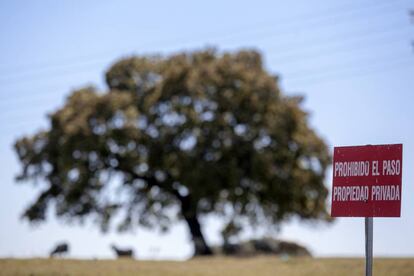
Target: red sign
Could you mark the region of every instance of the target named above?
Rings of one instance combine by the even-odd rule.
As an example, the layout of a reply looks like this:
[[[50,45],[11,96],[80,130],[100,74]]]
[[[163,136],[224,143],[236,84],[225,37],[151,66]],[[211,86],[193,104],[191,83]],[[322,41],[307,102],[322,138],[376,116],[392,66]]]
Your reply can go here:
[[[402,144],[393,144],[391,145],[374,145],[360,146],[338,147],[334,147],[333,174],[332,204],[331,217],[400,217],[401,207],[402,185],[401,186],[402,174]]]

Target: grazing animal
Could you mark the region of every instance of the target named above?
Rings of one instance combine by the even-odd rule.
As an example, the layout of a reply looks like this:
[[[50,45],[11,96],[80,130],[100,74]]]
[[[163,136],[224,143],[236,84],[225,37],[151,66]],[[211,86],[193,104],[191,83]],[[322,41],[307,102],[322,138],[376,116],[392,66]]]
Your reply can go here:
[[[111,247],[115,252],[118,258],[126,257],[127,258],[132,258],[134,257],[134,253],[132,249],[121,249],[115,246],[116,245],[111,245]]]
[[[69,252],[69,245],[66,243],[60,243],[51,251],[50,256],[51,257],[57,256],[57,255],[61,256]]]

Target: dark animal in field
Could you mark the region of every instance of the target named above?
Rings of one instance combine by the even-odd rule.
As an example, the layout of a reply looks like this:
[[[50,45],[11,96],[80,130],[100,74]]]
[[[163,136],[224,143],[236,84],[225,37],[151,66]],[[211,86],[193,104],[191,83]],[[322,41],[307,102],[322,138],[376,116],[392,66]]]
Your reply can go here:
[[[51,257],[57,256],[61,256],[69,252],[69,245],[66,243],[60,243],[51,251],[50,256]]]
[[[123,258],[121,257],[128,258],[132,258],[134,257],[134,253],[132,249],[121,249],[115,246],[116,245],[111,245],[111,247],[115,252],[118,258]]]

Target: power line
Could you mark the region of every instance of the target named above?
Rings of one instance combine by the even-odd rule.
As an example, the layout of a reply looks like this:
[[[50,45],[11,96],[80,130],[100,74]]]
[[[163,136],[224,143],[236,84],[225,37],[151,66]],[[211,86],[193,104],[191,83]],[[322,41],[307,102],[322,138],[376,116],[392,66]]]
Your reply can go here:
[[[342,8],[340,12],[336,14],[330,14],[327,16],[310,16],[313,14],[304,14],[301,16],[306,18],[305,22],[308,21],[315,23],[316,22],[323,23],[327,19],[334,20],[334,24],[325,24],[324,26],[331,26],[338,23],[338,16],[350,14],[350,15],[357,14],[366,10],[379,9],[394,7],[396,1],[390,2],[381,2],[379,5],[376,1],[374,5],[366,5],[361,8],[353,9],[347,9]],[[85,56],[87,55],[72,59],[76,62],[84,63],[85,59],[92,58],[96,61],[100,62],[104,60],[103,56],[99,55]],[[60,67],[63,66],[59,63],[56,64],[51,66],[49,62],[41,62],[37,64],[41,69],[53,67]],[[299,24],[297,20],[291,20],[291,22],[284,22],[276,27],[280,28],[280,26],[285,27],[291,25],[291,27]],[[246,34],[246,30],[238,33],[236,32],[229,32],[225,35],[225,39],[231,38],[240,34],[244,35]],[[33,67],[36,66],[36,62],[34,66],[29,64],[22,65],[15,67],[19,70],[29,67]],[[171,41],[164,41],[166,40],[158,42],[163,44],[167,43],[171,43]],[[6,70],[10,70],[10,67],[14,67],[9,65]],[[392,12],[400,11],[400,9],[396,10],[391,10]],[[105,56],[106,58],[109,52],[105,52]],[[311,25],[306,24],[306,29]],[[203,40],[206,36],[205,34],[202,36]],[[178,43],[182,43],[182,39],[180,39]],[[327,12],[337,11],[336,9]],[[272,27],[271,31],[274,32],[274,28]],[[154,45],[154,42],[150,42],[150,44]],[[0,67],[4,67],[5,65],[0,65]],[[385,11],[389,12],[390,10],[388,9]],[[345,5],[349,8],[351,6]],[[303,24],[303,21],[299,23]],[[285,32],[286,35],[289,32]]]
[[[65,84],[55,84],[53,85],[46,85],[41,88],[41,89],[45,91],[50,91],[48,92],[44,92],[36,94],[34,94],[35,96],[42,95],[51,95],[57,93],[54,91],[59,90],[64,90],[68,92],[77,88],[74,86],[69,86]],[[13,99],[17,99],[30,100],[30,98],[23,97],[24,95],[20,97],[16,97],[16,95],[22,95],[19,93],[24,93],[30,90],[31,89],[25,88],[27,89],[14,90],[10,90],[13,92],[4,93],[4,91],[3,90],[1,95],[0,93],[0,103],[11,103],[6,101]]]
[[[79,63],[82,65],[84,64],[89,65],[95,65],[95,63],[93,63],[97,61],[86,61],[86,62]],[[70,72],[66,72],[70,74],[84,73],[86,71],[78,72],[80,71],[75,72],[69,71]],[[71,67],[76,66],[72,64],[73,65],[68,65]],[[48,74],[48,79],[50,79],[49,75]],[[19,81],[20,84],[23,81]],[[346,52],[345,50],[344,52]]]
[[[365,50],[369,50],[368,48],[358,47],[351,48],[353,49],[343,48],[342,50],[329,53],[324,52],[320,53],[317,52],[310,56],[304,58],[302,57],[298,58],[295,56],[296,58],[287,59],[287,62],[281,64],[289,64],[293,63],[307,59],[324,58],[335,55],[342,52],[347,54],[355,52],[360,52]],[[4,106],[8,106],[14,102],[18,98],[14,94],[12,98],[3,100],[0,105],[4,104]],[[381,43],[382,46],[389,44],[401,43],[397,40],[388,38]],[[57,88],[62,90],[62,85],[58,86],[52,87],[52,90],[57,90]],[[27,101],[33,102],[33,98],[27,98],[19,97]],[[302,75],[308,73],[300,71],[293,74]],[[40,95],[48,94],[52,94],[52,93],[42,92]],[[32,94],[37,96],[34,100],[39,99],[38,96],[39,94]],[[84,71],[77,71],[71,73],[81,73]],[[270,59],[270,64],[275,59]],[[46,97],[41,97],[41,99],[46,99]],[[332,71],[332,68],[329,68],[329,71]],[[287,73],[288,75],[292,73]],[[64,89],[65,91],[69,89]],[[276,57],[279,58],[280,56]],[[320,72],[320,70],[317,71]],[[47,79],[50,80],[50,78]],[[47,90],[49,89],[44,89]]]
[[[401,13],[402,10],[399,8],[394,10],[386,10],[387,14],[386,13],[387,17],[384,16],[384,14],[376,14],[370,17],[355,17],[345,18],[349,20],[347,21],[341,20],[334,16],[328,18],[328,21],[324,20],[315,23],[324,23],[323,25],[313,24],[299,25],[297,29],[290,29],[286,28],[281,31],[283,32],[273,32],[276,30],[272,29],[272,34],[263,33],[262,39],[260,40],[255,39],[254,42],[257,43],[257,42],[277,37],[278,39],[282,36],[294,36],[299,37],[302,30],[314,32],[316,30],[320,31],[322,29],[330,29],[341,25],[345,25],[349,26],[348,23],[352,23],[353,24],[358,23],[362,23],[355,20],[355,19],[359,19],[363,22],[368,22],[372,21],[372,19],[376,18],[380,18],[386,21],[390,15]],[[315,26],[319,28],[311,28]]]
[[[328,77],[324,77],[312,79],[304,80],[297,80],[297,83],[295,80],[291,81],[287,80],[285,81],[291,86],[294,84],[304,86],[315,85],[319,85],[331,83],[335,83],[343,81],[347,81],[351,79],[360,78],[365,78],[370,76],[374,74],[376,75],[381,74],[388,73],[388,72],[403,68],[414,68],[414,63],[406,61],[406,62],[401,61],[400,63],[394,65],[400,65],[400,67],[395,67],[379,68],[379,70],[374,70],[374,69],[364,72],[355,73],[351,74],[347,73],[337,78]]]
[[[41,74],[39,73],[37,78],[32,79],[28,78],[24,79],[18,79],[17,82],[12,82],[14,83],[7,82],[2,84],[0,83],[3,87],[8,85],[17,84],[19,85],[24,84],[40,82],[47,80],[48,81],[61,78],[63,77],[74,76],[81,74],[92,73],[97,73],[96,70],[95,66],[89,66],[81,69],[86,69],[84,70],[75,70],[77,71],[69,70],[65,70],[59,74],[52,74],[48,72],[47,74]],[[101,73],[99,71],[99,77],[101,77]],[[43,77],[44,75],[44,78],[40,78],[38,77]],[[89,79],[88,82],[90,81]]]
[[[388,63],[382,64],[377,63],[377,67],[367,66],[369,67],[341,67],[342,70],[328,70],[333,68],[326,67],[322,73],[312,73],[315,71],[302,71],[302,75],[296,74],[294,76],[290,76],[287,73],[285,79],[290,82],[300,82],[304,83],[315,82],[320,82],[322,81],[327,82],[329,79],[340,78],[347,74],[353,77],[368,74],[382,72],[388,70],[394,70],[400,68],[395,66],[405,66],[409,67],[414,66],[414,60],[410,60],[405,58],[401,58]],[[334,80],[336,81],[339,79]]]
[[[63,70],[80,67],[81,68],[86,67],[90,67],[100,65],[104,65],[108,64],[108,58],[104,59],[101,59],[91,60],[79,62],[72,64],[62,64],[51,67],[36,68],[36,70],[28,71],[22,71],[15,73],[14,72],[10,74],[0,75],[0,81],[3,80],[7,80],[21,78],[27,76],[35,76],[39,74],[42,75],[42,73],[50,73],[51,69],[54,71],[59,70]]]
[[[1,80],[6,80],[6,84],[10,84],[10,79],[17,79],[21,77],[27,76],[36,77],[41,77],[46,75],[48,78],[57,76],[54,74],[50,74],[48,68],[42,68],[44,69],[37,72],[31,73],[24,72],[19,75],[0,75],[0,85],[4,85],[5,83],[1,84]],[[384,34],[391,33],[395,32],[396,25],[391,25],[391,28],[387,29],[382,29],[378,30],[370,28],[361,33],[358,33],[356,37],[349,37],[348,40],[355,41],[359,38],[366,39],[366,36],[374,36],[380,34]],[[68,69],[75,68],[94,68],[98,65],[102,65],[102,62],[90,61],[92,62],[87,61],[82,63],[76,64],[70,64],[66,66],[60,66],[60,69],[65,75],[65,71],[68,74],[78,73],[79,71],[68,71]],[[278,51],[278,59],[286,60],[292,59],[294,50],[290,49],[286,51]],[[337,43],[339,41],[343,41],[344,34],[339,35],[335,34],[336,35],[330,37],[329,41],[324,43],[326,49],[326,45],[333,44]],[[19,80],[19,84],[24,83],[30,82],[32,79],[22,79],[24,80]],[[404,30],[400,28],[396,31],[400,32]],[[56,72],[59,68],[54,69],[55,74]],[[283,54],[288,57],[283,57]],[[83,72],[87,72],[85,71],[80,71]],[[35,79],[38,80],[38,78]]]
[[[288,62],[298,57],[298,54],[303,54],[303,50],[300,49],[305,49],[305,53],[307,52],[312,54],[312,58],[319,57],[321,50],[329,50],[332,45],[340,45],[339,50],[340,52],[360,50],[362,48],[354,48],[351,50],[349,50],[349,43],[356,43],[356,45],[351,45],[355,47],[357,45],[364,46],[366,41],[373,42],[367,39],[371,38],[375,39],[382,38],[376,42],[381,44],[381,46],[388,44],[401,43],[402,41],[396,39],[398,34],[406,32],[409,28],[402,28],[394,29],[398,26],[393,26],[389,29],[382,29],[378,31],[373,32],[372,30],[364,30],[363,32],[355,34],[344,41],[343,34],[337,35],[336,37],[332,37],[322,44],[307,44],[305,48],[305,43],[301,42],[301,48],[297,49],[297,48],[288,49],[285,51],[277,52],[277,56],[274,56],[274,58],[270,58],[271,62],[279,61],[280,62],[286,61]],[[386,36],[394,34],[395,36],[388,37]],[[315,51],[308,51],[313,49]]]
[[[382,56],[383,57],[374,56],[373,58],[369,58],[364,60],[360,59],[358,61],[365,65],[363,66],[355,66],[356,64],[355,63],[351,61],[350,63],[346,64],[340,64],[336,66],[329,65],[324,67],[318,67],[318,69],[316,73],[316,75],[323,74],[326,72],[331,73],[336,71],[332,69],[336,69],[338,67],[343,70],[345,68],[362,68],[371,67],[376,65],[380,65],[384,63],[383,61],[387,59],[386,58]],[[291,72],[285,72],[284,74],[294,78],[311,75],[315,75],[315,69],[309,70],[304,69],[306,70],[299,70]],[[408,58],[404,56],[395,58],[392,56],[387,58],[392,58],[391,62],[393,62],[401,60],[412,62],[414,62],[414,60],[406,59]]]
[[[4,99],[3,98],[0,102],[0,110],[4,111],[5,109],[7,112],[7,107],[10,107],[10,105],[17,104],[27,104],[28,101],[32,104],[41,103],[43,103],[48,100],[54,99],[58,100],[55,97],[61,98],[66,92],[70,92],[67,88],[62,89],[62,86],[55,86],[57,87],[48,91],[50,92],[44,92],[38,95],[34,95],[37,96],[32,98],[30,97],[16,97]],[[61,93],[56,93],[57,89],[59,91],[66,91]]]
[[[349,74],[340,79],[325,78],[321,78],[317,80],[310,79],[304,82],[299,82],[299,84],[302,83],[302,85],[318,85],[337,82],[341,81],[348,80],[355,78],[363,78],[369,76],[373,74],[384,74],[399,68],[394,67],[385,67],[383,68],[377,68],[380,70],[373,70],[366,72],[355,74]],[[8,125],[10,126],[2,129],[5,132],[14,130],[17,128],[26,128],[33,125],[33,124],[25,121],[18,124],[13,123],[13,125]],[[405,66],[400,68],[414,67],[414,63],[410,62],[402,62],[399,64]],[[286,80],[281,79],[283,82],[296,83],[296,81],[292,81],[288,79]]]
[[[291,78],[303,78],[309,76],[313,77],[315,76],[336,73],[339,71],[334,69],[340,68],[339,73],[345,69],[345,71],[350,68],[358,68],[356,69],[365,68],[370,68],[374,66],[384,64],[384,57],[378,57],[374,56],[373,58],[369,58],[364,60],[359,59],[360,62],[364,64],[364,66],[355,66],[355,63],[351,61],[350,63],[346,64],[341,64],[334,66],[330,65],[323,67],[318,67],[318,71],[317,69],[316,73],[314,69],[310,70],[301,70],[290,72],[283,73]],[[414,60],[410,60],[405,57],[397,57],[399,58],[392,59],[391,62],[387,62],[386,65],[390,65],[394,62],[404,61],[413,62]]]
[[[306,85],[313,84],[323,84],[331,82],[337,82],[346,79],[350,79],[358,77],[362,77],[374,74],[379,74],[394,70],[402,67],[400,66],[410,67],[414,66],[414,62],[405,58],[394,59],[392,63],[384,63],[382,64],[378,62],[376,67],[344,66],[340,68],[343,70],[332,70],[332,67],[327,67],[322,70],[326,73],[316,74],[312,71],[308,71],[296,72],[297,76],[289,76],[289,74],[283,74],[287,76],[285,77],[282,76],[282,82],[287,83],[301,83]],[[8,114],[8,122],[11,119],[23,119],[28,117],[27,113],[16,118]],[[34,112],[28,114],[38,114],[44,108],[40,108]],[[336,79],[332,78],[336,76]],[[22,113],[18,113],[19,115]],[[373,63],[369,64],[372,65]]]
[[[366,11],[371,11],[377,9],[385,9],[387,12],[392,11],[388,8],[395,8],[396,1],[391,2],[387,1],[378,3],[378,1],[374,1],[372,5],[367,5],[365,4],[361,7],[356,8],[352,5],[346,5],[332,9],[327,9],[321,13],[328,13],[328,15],[316,16],[311,13],[306,13],[298,15],[293,19],[290,17],[283,20],[288,20],[277,25],[278,28],[282,27],[286,28],[286,26],[291,27],[295,25],[299,25],[305,23],[308,28],[310,22],[315,21],[319,21],[329,19],[334,19],[335,21],[341,16],[349,14],[354,15]],[[230,30],[226,33],[225,37],[229,38],[236,35],[245,34],[246,32],[246,28],[250,28],[254,33],[260,25],[256,24],[256,26],[249,25],[241,26],[236,29]],[[268,27],[270,22],[266,20],[261,23],[265,23]],[[297,18],[307,18],[303,21],[298,21]],[[272,31],[274,31],[274,25],[270,26]],[[203,39],[206,35],[205,33],[202,37]],[[402,0],[401,3],[405,2],[405,0]],[[339,8],[340,12],[337,12]],[[244,31],[240,31],[241,28]]]

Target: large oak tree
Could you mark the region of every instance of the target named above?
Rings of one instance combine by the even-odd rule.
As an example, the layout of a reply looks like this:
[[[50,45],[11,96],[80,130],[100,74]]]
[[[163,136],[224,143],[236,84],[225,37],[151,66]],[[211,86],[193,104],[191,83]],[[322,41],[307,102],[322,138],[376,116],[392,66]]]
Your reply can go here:
[[[48,206],[52,205],[58,217],[69,219],[91,218],[100,224],[105,231],[114,219],[120,230],[126,230],[136,225],[168,227],[175,218],[183,219],[187,224],[193,240],[195,255],[206,255],[212,253],[203,236],[199,218],[210,213],[221,214],[231,221],[243,218],[254,224],[264,223],[277,224],[290,217],[297,216],[303,219],[327,219],[325,202],[328,191],[323,182],[330,158],[326,145],[309,125],[307,113],[300,106],[301,98],[284,96],[278,86],[277,79],[265,70],[259,53],[252,51],[241,51],[234,53],[218,53],[213,49],[165,57],[131,57],[116,62],[106,73],[107,91],[97,91],[93,88],[86,88],[75,91],[69,96],[63,107],[49,115],[50,127],[33,135],[16,140],[15,148],[22,166],[20,180],[38,179],[40,194],[26,209],[24,217],[33,222],[45,221]]]

